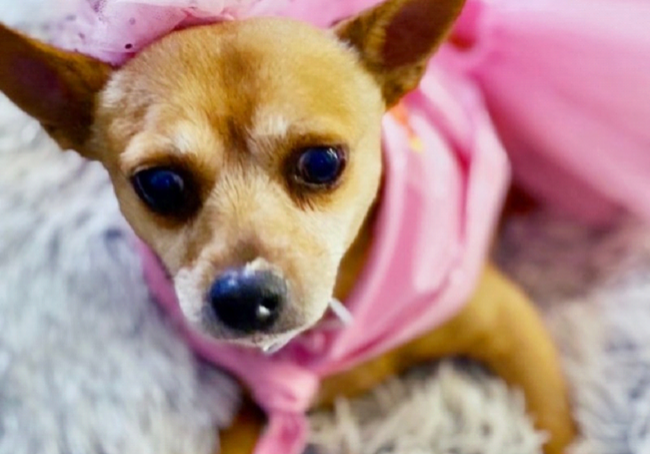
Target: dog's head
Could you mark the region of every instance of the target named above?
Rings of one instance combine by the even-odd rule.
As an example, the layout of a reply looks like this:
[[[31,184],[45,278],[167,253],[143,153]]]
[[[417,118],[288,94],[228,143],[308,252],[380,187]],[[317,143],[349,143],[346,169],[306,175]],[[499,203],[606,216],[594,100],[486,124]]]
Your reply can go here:
[[[0,26],[0,90],[38,121],[63,148],[72,148],[85,157],[100,161],[108,171],[123,213],[137,234],[155,250],[172,276],[182,309],[189,320],[217,338],[263,347],[279,342],[313,325],[323,314],[331,299],[341,261],[357,235],[378,192],[381,174],[380,123],[385,110],[418,84],[428,60],[460,11],[462,0],[390,0],[325,32],[292,20],[265,18],[197,27],[175,32],[156,42],[119,69],[87,57],[58,50]]]

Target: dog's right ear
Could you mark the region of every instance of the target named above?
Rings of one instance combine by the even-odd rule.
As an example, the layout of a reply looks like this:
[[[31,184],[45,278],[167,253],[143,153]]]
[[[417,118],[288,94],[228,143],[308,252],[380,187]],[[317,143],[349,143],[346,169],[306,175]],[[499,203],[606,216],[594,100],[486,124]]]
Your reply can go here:
[[[86,156],[85,145],[89,137],[94,118],[96,97],[107,81],[111,72],[110,66],[100,61],[75,53],[63,51],[27,37],[0,24],[0,90],[21,109],[39,121],[47,132],[65,149],[71,148]]]
[[[384,0],[384,2],[336,25],[334,30],[340,39],[351,46],[357,53],[363,66],[371,73],[380,86],[386,104],[389,108],[408,92],[417,86],[426,69],[427,62],[439,45],[443,42],[463,7],[464,0]]]

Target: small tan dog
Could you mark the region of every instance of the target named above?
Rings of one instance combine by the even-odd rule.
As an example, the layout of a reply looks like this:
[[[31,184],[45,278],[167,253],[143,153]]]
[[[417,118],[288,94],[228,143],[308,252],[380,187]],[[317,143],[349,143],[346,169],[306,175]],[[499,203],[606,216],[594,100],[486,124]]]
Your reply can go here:
[[[199,313],[217,271],[244,265],[264,256],[258,267],[278,270],[292,289],[291,297],[277,316],[272,330],[262,330],[238,313],[230,323],[248,324],[243,336],[218,325],[210,330],[213,336],[253,346],[263,346],[313,325],[323,314],[332,295],[344,301],[360,272],[372,241],[371,231],[382,172],[380,133],[383,113],[418,84],[428,61],[462,8],[462,0],[389,0],[378,7],[337,25],[331,35],[292,20],[264,18],[195,28],[169,34],[120,68],[42,44],[0,25],[0,90],[41,124],[60,146],[102,163],[110,175],[122,212],[137,234],[154,249],[174,279],[179,299],[188,313]],[[419,362],[459,354],[481,361],[512,385],[522,388],[537,427],[550,433],[545,453],[560,454],[575,435],[566,390],[555,348],[530,300],[492,266],[488,265],[471,301],[450,322],[432,332],[362,366],[326,380],[315,405],[329,405],[337,395],[354,396]],[[337,144],[342,170],[325,184],[309,181],[295,164],[301,149],[316,144]],[[221,435],[223,454],[249,453],[263,422],[254,412],[244,411],[231,430]],[[148,169],[162,166],[179,169],[170,182],[186,185],[180,197],[157,201],[147,190]],[[257,318],[270,316],[257,308]]]

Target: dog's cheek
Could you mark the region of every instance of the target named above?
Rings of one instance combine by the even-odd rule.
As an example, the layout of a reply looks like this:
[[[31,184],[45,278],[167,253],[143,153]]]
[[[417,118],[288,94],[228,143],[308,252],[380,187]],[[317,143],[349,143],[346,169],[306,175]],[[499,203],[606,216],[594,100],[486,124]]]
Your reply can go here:
[[[324,265],[321,263],[320,267],[306,273],[297,280],[301,283],[292,289],[297,293],[296,298],[298,305],[295,310],[303,324],[311,326],[321,319],[324,313],[326,312],[333,293],[335,279],[334,278],[335,273],[328,272],[334,267],[330,265]]]
[[[303,242],[311,246],[307,249],[295,248],[292,255],[294,264],[292,270],[294,286],[303,316],[310,323],[321,317],[326,310],[332,297],[339,265],[346,248],[345,243],[346,231],[349,225],[349,219],[344,220],[337,217],[319,216],[312,220],[314,224],[310,232],[309,239]]]

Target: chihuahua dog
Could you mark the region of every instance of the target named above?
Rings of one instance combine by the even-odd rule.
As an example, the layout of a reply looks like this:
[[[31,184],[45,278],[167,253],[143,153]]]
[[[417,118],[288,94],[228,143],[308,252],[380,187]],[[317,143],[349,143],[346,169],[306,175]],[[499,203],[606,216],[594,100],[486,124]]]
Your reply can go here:
[[[172,278],[179,302],[188,320],[216,339],[268,349],[313,326],[323,315],[333,296],[344,302],[362,271],[373,241],[372,231],[381,197],[382,172],[381,127],[383,114],[420,83],[428,62],[462,8],[463,0],[390,0],[337,24],[329,33],[289,19],[260,18],[194,27],[167,35],[118,68],[89,57],[44,44],[0,25],[0,90],[37,121],[60,146],[102,163],[110,176],[122,212],[138,236],[155,252]],[[512,385],[522,388],[536,427],[549,433],[545,454],[561,454],[576,434],[556,350],[531,301],[492,265],[487,264],[472,297],[451,320],[393,350],[324,380],[313,405],[328,405],[339,395],[353,396],[418,363],[450,355],[462,355],[482,362]],[[247,409],[221,437],[223,454],[249,453],[265,421]]]

